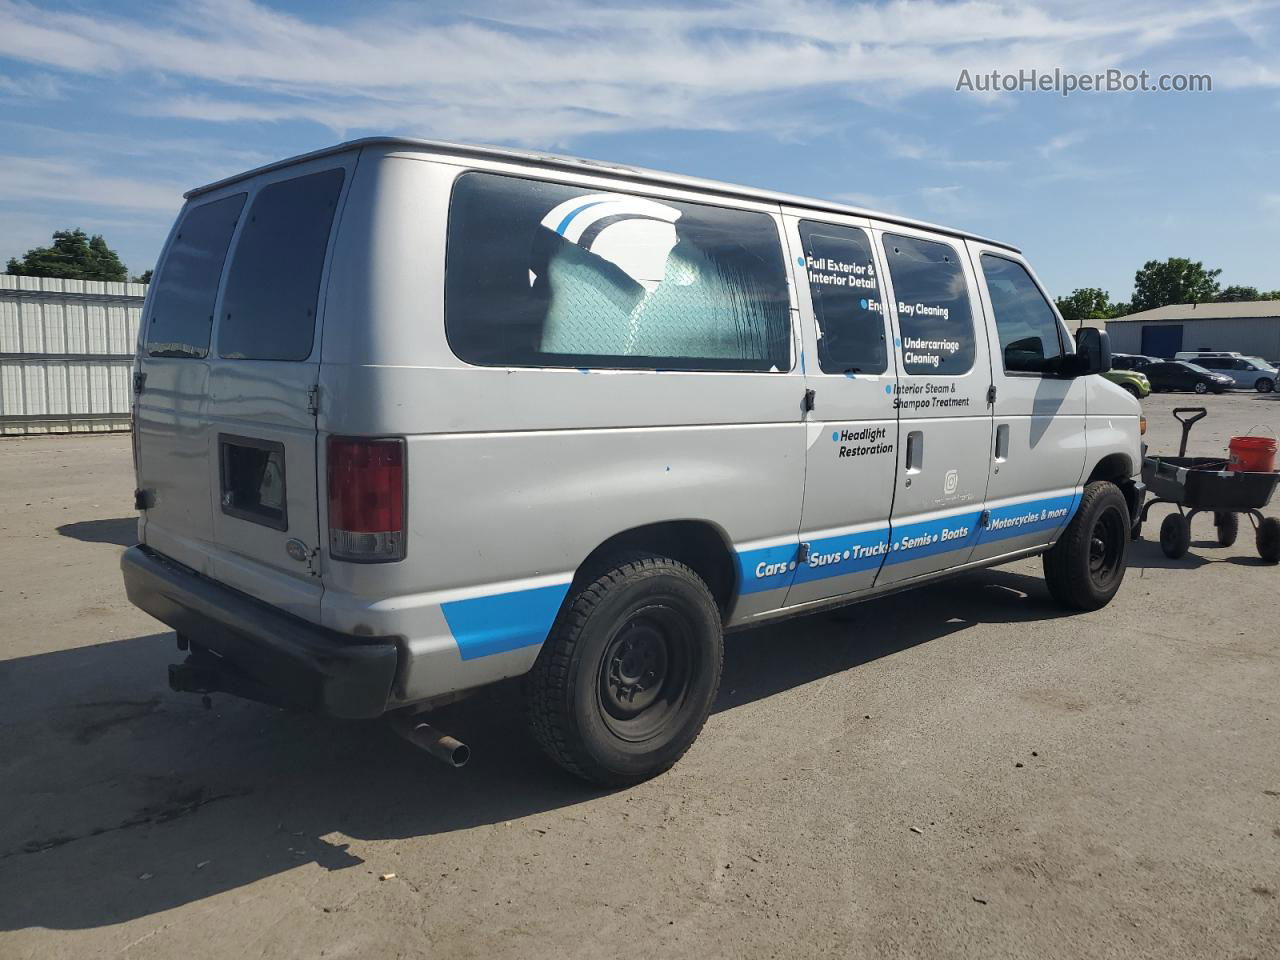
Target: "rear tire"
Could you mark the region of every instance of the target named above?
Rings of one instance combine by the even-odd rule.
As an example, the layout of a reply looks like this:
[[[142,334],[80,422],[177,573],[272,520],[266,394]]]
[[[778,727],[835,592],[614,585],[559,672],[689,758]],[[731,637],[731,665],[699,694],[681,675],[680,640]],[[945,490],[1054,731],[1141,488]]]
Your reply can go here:
[[[1175,512],[1167,515],[1161,525],[1160,532],[1160,546],[1165,555],[1172,559],[1178,559],[1187,553],[1190,543],[1190,525],[1181,514]]]
[[[687,750],[702,729],[717,693],[722,670],[723,640],[719,608],[705,583],[691,568],[667,557],[632,553],[605,564],[601,572],[570,595],[527,680],[527,713],[535,740],[553,761],[576,775],[599,785],[618,786],[638,783],[668,770]]]
[[[1097,610],[1108,604],[1124,580],[1131,523],[1126,499],[1116,484],[1098,480],[1086,487],[1077,512],[1059,540],[1044,556],[1043,565],[1046,582],[1052,596],[1063,606],[1084,611]]]
[[[1231,512],[1216,512],[1214,516],[1218,542],[1222,547],[1230,547],[1237,541],[1239,529],[1239,515]]]
[[[1255,389],[1260,393],[1271,393],[1274,389],[1275,385],[1273,380],[1266,378],[1261,378],[1255,382]]]
[[[1260,557],[1267,563],[1275,563],[1280,562],[1280,520],[1269,516],[1260,522],[1256,531],[1256,546]]]

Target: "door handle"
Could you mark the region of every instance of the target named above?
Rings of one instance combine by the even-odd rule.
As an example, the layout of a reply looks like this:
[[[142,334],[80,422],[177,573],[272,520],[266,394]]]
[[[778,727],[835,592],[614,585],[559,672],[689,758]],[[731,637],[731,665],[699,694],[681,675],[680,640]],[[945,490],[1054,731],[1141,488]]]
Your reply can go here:
[[[910,431],[907,436],[905,469],[907,473],[918,473],[922,469],[924,440],[922,431]]]
[[[1003,462],[1008,459],[1009,443],[1009,434],[1010,428],[1008,424],[1001,424],[997,426],[994,455],[994,459],[998,462]]]

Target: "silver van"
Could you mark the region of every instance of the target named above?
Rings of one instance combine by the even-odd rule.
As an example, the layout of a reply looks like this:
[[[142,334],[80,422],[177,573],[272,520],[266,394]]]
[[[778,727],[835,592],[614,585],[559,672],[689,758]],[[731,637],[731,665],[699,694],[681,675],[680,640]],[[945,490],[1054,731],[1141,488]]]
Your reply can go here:
[[[1245,356],[1238,353],[1221,353],[1203,352],[1184,357],[1179,353],[1179,359],[1185,359],[1212,372],[1231,378],[1236,388],[1256,390],[1261,393],[1271,393],[1275,388],[1278,371],[1274,366],[1259,358]]]
[[[499,679],[524,675],[533,736],[555,762],[598,783],[633,783],[671,767],[696,738],[718,692],[723,632],[877,596],[975,568],[1042,553],[1049,592],[1066,607],[1088,611],[1106,605],[1122,583],[1130,527],[1141,505],[1139,403],[1097,374],[1110,366],[1106,335],[1086,328],[1073,339],[1017,249],[952,229],[800,197],[583,160],[403,139],[365,139],[274,164],[190,192],[159,262],[144,311],[133,384],[139,542],[121,561],[130,600],[173,628],[186,660],[169,668],[174,690],[231,694],[353,719],[393,713],[408,735],[457,764],[466,750],[419,720],[424,710]]]

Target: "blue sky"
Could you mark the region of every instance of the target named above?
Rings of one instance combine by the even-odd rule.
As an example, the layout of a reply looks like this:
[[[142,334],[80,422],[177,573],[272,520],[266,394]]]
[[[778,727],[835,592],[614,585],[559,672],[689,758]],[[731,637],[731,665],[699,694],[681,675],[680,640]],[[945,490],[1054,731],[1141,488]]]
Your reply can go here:
[[[1127,300],[1134,271],[1147,259],[1186,255],[1223,269],[1222,282],[1280,289],[1280,3],[1197,0],[1011,3],[917,0],[853,5],[817,0],[648,4],[575,0],[475,0],[467,4],[202,0],[32,3],[0,0],[0,261],[47,240],[54,229],[75,224],[105,235],[135,273],[152,265],[184,189],[260,163],[373,132],[542,148],[825,197],[964,227],[1023,247],[1054,294],[1098,285]],[[1202,93],[957,93],[959,74],[1030,69],[1092,73],[1108,70],[1211,74],[1214,90]]]

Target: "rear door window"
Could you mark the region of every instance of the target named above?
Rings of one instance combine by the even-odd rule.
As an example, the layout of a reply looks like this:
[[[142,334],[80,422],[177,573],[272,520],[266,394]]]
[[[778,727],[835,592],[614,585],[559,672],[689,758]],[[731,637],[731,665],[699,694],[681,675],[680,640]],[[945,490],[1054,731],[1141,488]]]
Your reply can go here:
[[[445,285],[445,320],[448,342],[459,359],[476,365],[750,371],[789,370],[792,343],[786,267],[776,220],[761,213],[471,171],[458,178],[451,199]]]
[[[906,374],[953,376],[965,374],[973,368],[975,354],[975,337],[967,283],[956,249],[945,243],[885,233],[883,240],[895,297],[902,343],[903,368]]]
[[[200,358],[207,356],[217,292],[229,244],[248,194],[240,193],[188,209],[178,228],[151,296],[150,314],[147,325],[146,349],[149,356]]]
[[[218,354],[225,358],[301,361],[312,353],[319,288],[332,224],[344,178],[343,169],[334,169],[266,185],[260,190],[251,205],[235,249],[222,305],[218,336]]]
[[[868,234],[862,229],[801,220],[799,230],[805,258],[805,271],[817,326],[819,364],[823,372],[845,374],[879,374],[887,371],[887,349],[882,301]]]

